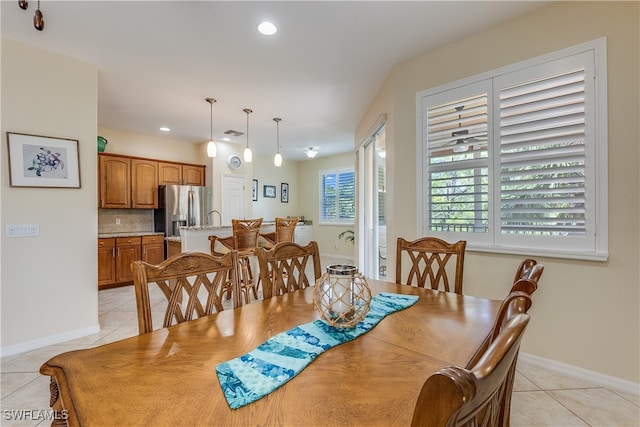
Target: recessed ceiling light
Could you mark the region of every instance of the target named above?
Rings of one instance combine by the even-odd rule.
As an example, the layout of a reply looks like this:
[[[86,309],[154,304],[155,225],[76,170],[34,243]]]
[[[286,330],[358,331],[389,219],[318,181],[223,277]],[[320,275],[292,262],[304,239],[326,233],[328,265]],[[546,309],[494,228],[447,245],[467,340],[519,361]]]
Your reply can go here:
[[[231,140],[229,139],[231,138],[225,137],[223,138],[222,139],[222,140],[227,142]]]
[[[166,127],[161,127],[160,130],[164,132],[169,132],[170,130],[170,128]]]
[[[258,30],[261,34],[270,36],[271,35],[275,34],[277,32],[277,28],[273,23],[266,21],[258,25]]]

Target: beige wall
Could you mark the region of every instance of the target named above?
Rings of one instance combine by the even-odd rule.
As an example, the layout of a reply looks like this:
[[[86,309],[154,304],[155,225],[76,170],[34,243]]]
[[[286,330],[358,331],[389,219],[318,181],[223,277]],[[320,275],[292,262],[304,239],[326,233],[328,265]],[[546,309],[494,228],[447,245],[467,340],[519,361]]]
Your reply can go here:
[[[258,201],[252,202],[254,217],[262,217],[266,221],[274,220],[277,217],[298,216],[299,207],[298,162],[284,159],[281,167],[275,167],[273,163],[273,157],[254,154],[253,163],[253,179],[258,179]],[[271,185],[276,187],[276,198],[263,198],[263,185]],[[289,203],[281,203],[281,183],[289,183]],[[250,178],[248,185],[250,191],[252,182]]]
[[[98,330],[96,238],[97,229],[96,140],[97,116],[97,69],[92,65],[8,40],[2,39],[1,112],[2,138],[1,155],[1,249],[1,343],[3,355],[43,345],[43,340],[50,344]],[[80,189],[29,188],[13,188],[9,186],[6,131],[75,139],[79,140]],[[4,232],[7,224],[40,224],[40,236],[27,238],[7,238]]]
[[[354,166],[355,158],[353,152],[318,158],[298,162],[299,187],[304,190],[299,193],[300,205],[300,214],[313,221],[313,239],[317,241],[321,254],[330,254],[340,257],[354,259],[354,245],[337,238],[341,232],[354,227],[326,225],[319,225],[319,171],[325,169]]]
[[[539,257],[545,268],[531,311],[532,319],[523,343],[524,352],[632,382],[640,383],[639,236],[639,128],[639,2],[561,2],[549,5],[523,16],[398,64],[392,71],[358,126],[356,141],[361,140],[380,113],[388,113],[387,140],[388,187],[395,200],[389,200],[388,244],[395,245],[396,237],[416,238],[415,97],[417,92],[503,66],[607,36],[608,62],[609,166],[609,261],[593,262]],[[466,258],[464,290],[467,294],[501,299],[508,291],[514,270],[523,256],[469,252]],[[390,252],[389,265],[395,265],[394,254]]]
[[[98,135],[102,136],[108,140],[105,153],[111,153],[185,163],[202,164],[207,165],[207,172],[210,173],[210,163],[209,159],[206,155],[206,142],[192,143],[186,141],[173,139],[169,133],[166,137],[161,137],[138,134],[110,128],[98,127]]]

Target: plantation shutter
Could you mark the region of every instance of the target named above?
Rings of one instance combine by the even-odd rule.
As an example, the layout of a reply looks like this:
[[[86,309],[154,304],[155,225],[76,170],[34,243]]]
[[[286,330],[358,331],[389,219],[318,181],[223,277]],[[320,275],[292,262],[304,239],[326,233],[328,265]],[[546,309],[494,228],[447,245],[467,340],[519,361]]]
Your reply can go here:
[[[494,96],[499,106],[499,122],[497,129],[499,144],[499,171],[496,186],[499,190],[499,233],[495,241],[502,246],[522,245],[570,250],[577,249],[595,251],[595,235],[595,171],[593,163],[595,150],[594,87],[593,52],[586,52],[495,78]]]
[[[487,93],[483,91],[461,99],[449,100],[427,108],[426,130],[427,139],[426,150],[428,165],[427,171],[428,229],[435,232],[487,233],[489,224],[488,100]]]
[[[337,174],[334,173],[321,174],[321,186],[320,190],[321,196],[321,219],[327,221],[337,219],[336,201],[337,193]]]
[[[338,211],[339,215],[338,220],[341,222],[353,222],[355,218],[355,174],[352,170],[348,172],[342,172],[338,174],[338,186],[339,190],[338,195]]]
[[[505,253],[523,253],[586,259],[606,260],[608,240],[607,217],[607,127],[606,60],[604,40],[509,66],[472,78],[430,89],[418,95],[420,145],[417,150],[422,167],[418,182],[421,192],[421,234],[439,237],[448,241],[467,240],[469,248]]]
[[[321,222],[328,223],[353,223],[355,218],[355,174],[353,170],[334,170],[321,171],[320,178],[320,216]]]

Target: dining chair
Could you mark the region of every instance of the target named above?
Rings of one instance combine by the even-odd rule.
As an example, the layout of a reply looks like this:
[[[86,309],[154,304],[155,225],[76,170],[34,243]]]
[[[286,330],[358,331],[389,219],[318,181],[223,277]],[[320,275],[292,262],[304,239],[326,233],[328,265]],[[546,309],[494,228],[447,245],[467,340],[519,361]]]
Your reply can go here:
[[[221,238],[214,235],[209,236],[211,254],[215,256],[221,256],[226,252],[232,250],[237,251],[238,286],[240,297],[243,297],[245,303],[250,303],[250,293],[253,293],[254,298],[258,300],[258,284],[254,282],[253,271],[252,273],[250,258],[255,255],[255,252],[258,247],[258,238],[263,219],[259,218],[256,219],[232,219],[232,235],[230,236]],[[231,282],[228,280],[225,294],[229,297],[232,292]],[[218,241],[222,246],[217,245]]]
[[[275,217],[275,231],[268,233],[260,233],[261,240],[258,246],[269,248],[274,247],[277,243],[286,242],[293,242],[294,238],[295,228],[298,222],[298,218],[283,218]]]
[[[462,294],[464,260],[466,245],[466,241],[462,240],[455,243],[449,243],[441,239],[433,237],[424,237],[412,241],[408,241],[399,236],[396,247],[396,283],[400,284],[415,285],[419,287],[426,287],[428,278],[431,289],[438,290],[441,284],[444,291]],[[403,253],[407,254],[410,261],[410,269],[405,282],[402,281],[402,263]],[[453,286],[451,288],[449,269],[453,269]],[[455,260],[455,268],[453,265]]]
[[[234,250],[220,257],[215,257],[206,253],[188,252],[177,254],[157,265],[152,265],[142,261],[135,261],[130,264],[133,275],[138,317],[139,335],[154,331],[152,307],[152,294],[154,311],[158,300],[166,300],[162,328],[215,313],[223,310],[222,296],[229,281],[234,290],[234,309],[240,305],[237,289],[238,285],[236,272],[237,252]],[[154,288],[153,283],[158,287],[151,292],[150,287]],[[158,288],[165,299],[157,293]]]
[[[511,289],[512,291],[519,290],[523,291],[531,295],[537,290],[537,285],[544,269],[544,265],[538,264],[536,260],[532,259],[524,259],[520,264],[516,272],[513,285]]]
[[[524,313],[517,313],[509,318],[488,348],[471,368],[464,368],[457,366],[450,366],[442,368],[427,379],[420,392],[413,415],[412,426],[430,427],[485,426],[499,426],[506,427],[504,416],[505,402],[505,389],[513,379],[508,376],[517,358],[521,341],[530,317]],[[523,296],[519,295],[514,301]]]
[[[258,248],[257,253],[264,299],[303,289],[312,285],[321,277],[320,257],[317,242],[312,240],[307,246],[302,246],[292,242],[283,242],[276,244],[272,249]],[[310,259],[313,267],[313,283],[310,283],[307,273]]]

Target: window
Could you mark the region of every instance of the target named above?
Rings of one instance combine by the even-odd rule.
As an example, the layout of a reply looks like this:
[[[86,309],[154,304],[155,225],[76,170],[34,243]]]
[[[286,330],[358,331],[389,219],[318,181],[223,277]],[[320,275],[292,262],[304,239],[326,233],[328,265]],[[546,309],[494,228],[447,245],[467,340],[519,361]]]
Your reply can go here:
[[[604,61],[604,39],[491,72],[459,82],[419,93],[417,98],[420,126],[418,145],[422,173],[418,174],[421,205],[420,228],[422,235],[434,235],[450,241],[465,239],[469,249],[601,260],[607,259],[607,200],[606,77]]]
[[[355,218],[355,174],[353,169],[334,169],[320,171],[320,224],[344,224],[353,225]]]

